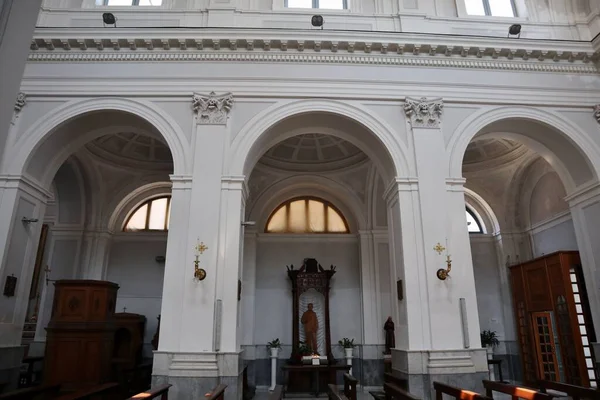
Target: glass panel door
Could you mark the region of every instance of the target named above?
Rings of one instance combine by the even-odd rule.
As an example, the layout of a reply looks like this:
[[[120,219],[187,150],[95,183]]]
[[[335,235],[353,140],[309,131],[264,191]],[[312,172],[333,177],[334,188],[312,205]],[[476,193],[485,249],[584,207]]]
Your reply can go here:
[[[535,343],[538,362],[538,370],[541,378],[546,380],[555,381],[559,381],[558,364],[556,354],[554,332],[552,324],[550,312],[534,312],[532,315]]]

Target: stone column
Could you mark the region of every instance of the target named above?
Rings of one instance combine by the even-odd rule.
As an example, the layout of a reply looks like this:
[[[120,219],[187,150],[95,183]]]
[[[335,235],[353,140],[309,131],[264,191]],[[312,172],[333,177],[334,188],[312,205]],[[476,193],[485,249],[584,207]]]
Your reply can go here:
[[[230,371],[238,371],[239,352],[232,363],[222,357],[221,346],[236,353],[236,342],[223,327],[232,328],[229,314],[232,304],[231,299],[237,297],[237,284],[238,268],[235,261],[221,252],[234,252],[233,257],[239,259],[239,247],[241,190],[225,196],[222,191],[222,169],[224,156],[229,140],[227,122],[229,112],[233,104],[233,96],[229,94],[218,96],[212,92],[208,95],[194,94],[192,103],[196,128],[191,143],[194,153],[192,175],[184,177],[173,177],[172,207],[165,268],[159,349],[155,354],[154,383],[172,383],[171,393],[174,398],[186,400],[201,397],[221,381],[221,376],[230,377]],[[227,288],[221,274],[235,268],[235,288]],[[194,273],[196,256],[200,267],[206,271],[206,277],[197,280]],[[228,391],[234,399],[241,395],[229,381]],[[237,204],[237,215],[223,217],[223,213],[233,208],[233,204]],[[237,245],[232,233],[235,219],[238,228]],[[221,226],[227,227],[229,233],[220,233]],[[234,321],[238,313],[234,310]]]
[[[380,292],[377,286],[377,276],[374,250],[375,246],[374,236],[372,231],[359,231],[359,248],[361,264],[360,263],[361,292],[363,323],[363,334],[362,357],[354,357],[355,363],[361,363],[360,369],[361,375],[361,384],[367,387],[378,386],[382,385],[378,378],[382,376],[383,369],[381,338],[380,340],[383,324],[378,306],[379,302],[378,296]]]
[[[569,204],[574,226],[576,238],[581,260],[582,267],[592,320],[597,336],[600,331],[600,248],[599,244],[600,242],[600,183],[596,182],[578,190],[568,195],[565,199]],[[600,343],[592,343],[592,347],[597,361],[597,366],[600,367]]]
[[[80,264],[80,268],[77,275],[80,279],[105,280],[107,276],[107,271],[112,241],[112,233],[106,230],[95,230],[91,231],[87,230],[83,235],[84,239],[84,246]]]
[[[23,352],[21,345],[21,337],[28,306],[35,256],[39,240],[46,204],[51,194],[27,178],[19,176],[0,176],[0,282],[3,289],[7,278],[16,279],[14,294],[0,297],[0,383],[7,383],[7,390],[14,389],[18,380],[18,374]]]
[[[0,4],[0,71],[3,71],[0,75],[0,114],[0,160],[4,151],[14,112],[18,111],[15,102],[19,92],[31,41],[37,20],[42,0],[23,1],[19,0],[2,0]]]
[[[397,279],[402,279],[405,299],[398,303],[399,320],[403,323],[400,328],[408,337],[398,339],[392,355],[392,367],[395,373],[408,379],[410,392],[425,399],[433,398],[432,381],[448,382],[471,390],[482,391],[481,380],[487,378],[486,354],[479,341],[479,328],[470,245],[464,214],[465,203],[461,180],[447,180],[448,172],[444,138],[440,124],[443,104],[441,99],[406,99],[405,110],[410,128],[416,163],[417,179],[398,179],[386,194],[390,208],[390,233],[393,244],[392,264],[397,266]],[[453,264],[448,278],[441,280],[436,272],[447,267],[446,259],[449,255]]]

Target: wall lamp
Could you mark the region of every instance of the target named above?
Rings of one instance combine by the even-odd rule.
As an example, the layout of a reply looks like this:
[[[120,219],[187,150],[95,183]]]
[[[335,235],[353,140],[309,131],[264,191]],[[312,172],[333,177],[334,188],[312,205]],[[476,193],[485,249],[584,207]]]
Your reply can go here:
[[[254,221],[244,221],[240,223],[242,224],[241,225],[245,227],[248,226],[255,226],[256,224],[256,222]]]
[[[509,31],[507,37],[513,36],[517,36],[517,38],[520,38],[521,30],[522,26],[519,24],[514,24],[509,27]]]
[[[116,28],[116,24],[117,18],[111,13],[103,13],[102,17],[103,19],[103,24],[105,28],[106,26],[107,25],[114,25],[115,29]]]
[[[35,223],[39,221],[37,218],[32,218],[22,217],[22,221],[24,224]]]

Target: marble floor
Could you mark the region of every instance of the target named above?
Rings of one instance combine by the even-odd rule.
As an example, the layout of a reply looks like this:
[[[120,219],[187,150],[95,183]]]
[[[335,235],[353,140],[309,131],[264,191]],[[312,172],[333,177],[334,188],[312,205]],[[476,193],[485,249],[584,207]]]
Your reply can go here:
[[[303,395],[287,395],[285,399],[298,400],[309,400],[322,399],[326,399],[327,397],[326,393],[322,393],[317,399],[313,396],[308,396],[304,397]],[[253,400],[268,400],[269,396],[269,391],[257,391],[254,396]],[[367,392],[358,391],[357,396],[357,400],[373,400],[373,397]]]

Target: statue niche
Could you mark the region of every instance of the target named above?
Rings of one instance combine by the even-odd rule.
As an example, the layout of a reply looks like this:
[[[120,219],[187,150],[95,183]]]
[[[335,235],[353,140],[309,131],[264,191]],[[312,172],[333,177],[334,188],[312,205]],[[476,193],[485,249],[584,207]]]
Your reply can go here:
[[[316,354],[327,357],[327,363],[336,362],[332,355],[331,346],[329,308],[329,299],[330,281],[335,272],[335,267],[331,266],[329,270],[325,270],[315,259],[307,258],[300,269],[294,269],[293,265],[287,268],[289,277],[292,283],[293,305],[292,315],[293,333],[292,343],[293,347],[291,363],[300,363],[302,356]]]

